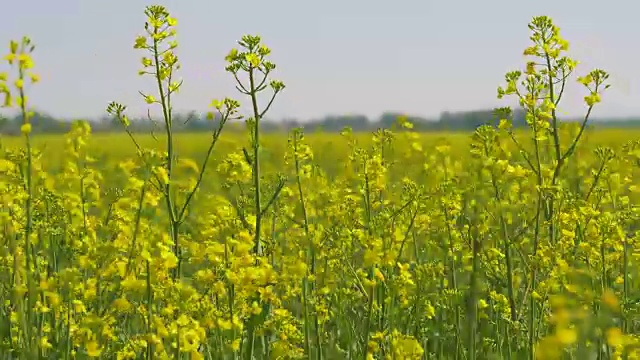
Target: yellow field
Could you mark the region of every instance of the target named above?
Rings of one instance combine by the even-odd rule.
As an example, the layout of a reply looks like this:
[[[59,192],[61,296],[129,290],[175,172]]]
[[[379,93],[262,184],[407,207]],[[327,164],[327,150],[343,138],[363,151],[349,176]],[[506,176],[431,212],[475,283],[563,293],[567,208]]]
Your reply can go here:
[[[0,73],[0,93],[22,114],[21,137],[0,139],[0,359],[234,359],[388,359],[640,359],[640,132],[625,130],[586,131],[580,124],[563,125],[554,114],[564,80],[577,64],[561,55],[568,47],[548,17],[535,17],[531,24],[533,44],[524,54],[540,58],[527,64],[525,73],[509,73],[499,96],[518,96],[530,127],[516,132],[506,114],[497,127],[481,126],[473,133],[416,133],[403,116],[395,127],[373,133],[305,134],[297,128],[288,134],[261,134],[260,122],[268,108],[256,105],[259,91],[282,92],[284,84],[269,77],[273,66],[259,37],[247,36],[229,54],[227,71],[249,76],[248,85],[238,80],[243,103],[228,98],[211,103],[220,125],[209,134],[174,134],[170,99],[181,85],[171,76],[178,66],[171,40],[176,22],[162,6],[147,7],[147,35],[136,38],[135,49],[147,52],[140,64],[158,85],[158,94],[144,94],[145,102],[163,109],[165,131],[159,138],[131,133],[124,105],[110,102],[106,111],[122,124],[122,134],[91,134],[89,123],[75,121],[65,137],[34,133],[24,86],[36,83],[29,39],[11,43],[8,59],[12,77]],[[584,98],[590,113],[606,89],[608,74],[597,69],[578,79],[591,93]],[[236,121],[240,106],[252,109],[247,133],[220,132],[228,122]]]
[[[135,146],[127,135],[122,133],[99,133],[91,136],[88,142],[88,150],[97,156],[103,156],[113,161],[128,158],[135,154]],[[339,134],[327,133],[310,133],[305,135],[308,144],[315,150],[318,161],[326,167],[335,164],[336,160],[344,160],[348,152],[348,144]],[[428,132],[420,134],[418,141],[426,150],[441,144],[448,144],[452,146],[451,153],[455,156],[467,156],[469,149],[469,145],[472,134],[463,132]],[[589,148],[600,146],[609,146],[617,148],[629,141],[640,139],[640,129],[600,129],[586,132],[584,136]],[[201,131],[200,133],[177,133],[175,138],[182,155],[191,158],[198,159],[204,156],[212,135]],[[47,152],[46,159],[57,164],[61,159],[65,142],[65,136],[44,134],[33,138],[34,146]],[[280,133],[264,134],[262,140],[268,151],[268,156],[273,157],[273,161],[282,161],[287,143],[287,135]],[[218,156],[238,150],[247,145],[246,135],[235,132],[231,132],[222,136],[217,149]],[[160,149],[166,149],[165,140],[158,135],[138,134],[137,138],[143,147],[152,147]],[[22,146],[24,142],[22,137],[0,137],[0,143],[9,148]],[[363,144],[371,144],[371,137],[369,133],[357,133],[353,136]],[[522,130],[517,132],[519,136],[526,136],[526,132]]]
[[[91,346],[98,346],[101,354],[132,354],[144,350],[150,336],[157,341],[155,351],[172,353],[171,343],[181,338],[181,352],[193,354],[198,344],[206,344],[214,359],[239,351],[253,302],[261,299],[262,324],[256,351],[272,357],[279,352],[292,356],[305,354],[304,331],[312,332],[310,348],[328,358],[348,358],[349,347],[362,343],[363,326],[369,327],[377,349],[394,349],[401,340],[406,352],[419,348],[445,358],[453,345],[461,350],[469,340],[469,295],[477,301],[478,352],[504,354],[507,346],[528,348],[527,317],[535,316],[540,337],[554,329],[550,311],[555,294],[572,295],[578,303],[591,302],[604,295],[629,299],[637,294],[634,227],[637,220],[627,199],[636,169],[627,159],[635,159],[633,152],[623,153],[623,144],[640,137],[640,132],[601,130],[588,133],[570,169],[562,178],[567,191],[556,221],[557,237],[551,240],[543,219],[536,221],[536,194],[531,171],[517,165],[511,170],[490,165],[471,154],[472,134],[396,133],[394,140],[380,149],[371,134],[356,134],[357,147],[350,147],[349,139],[337,134],[311,134],[303,141],[314,151],[298,149],[302,191],[298,190],[291,146],[285,134],[270,134],[262,139],[265,150],[262,166],[269,177],[281,172],[289,179],[263,220],[267,226],[262,239],[268,257],[255,263],[251,248],[255,220],[246,190],[250,188],[251,173],[241,174],[240,150],[247,145],[243,135],[230,133],[219,142],[204,184],[182,226],[179,255],[174,257],[161,193],[151,187],[151,178],[145,178],[132,141],[125,134],[91,135],[78,130],[68,136],[35,136],[33,148],[46,150],[36,163],[36,175],[50,168],[47,178],[37,176],[38,219],[30,256],[38,263],[31,290],[44,296],[31,305],[37,332],[55,347],[37,346],[43,354],[62,354],[53,350],[67,341],[80,353],[90,354]],[[5,299],[13,300],[25,277],[21,219],[24,215],[5,213],[5,283],[15,282],[18,288],[6,288]],[[175,139],[180,156],[201,162],[212,136],[204,134],[177,134]],[[607,170],[587,197],[600,162],[592,150],[609,143],[623,156],[607,163]],[[20,205],[19,190],[13,185],[9,163],[5,162],[4,207]],[[584,320],[613,323],[618,310],[599,306]],[[137,135],[140,146],[163,148],[163,138]],[[2,139],[4,150],[23,147],[24,138]],[[152,335],[147,335],[145,315],[156,312]],[[193,179],[196,170],[186,166],[178,173],[183,180]],[[580,269],[590,280],[575,281],[572,269]],[[531,284],[532,266],[536,266],[536,287]],[[322,172],[302,171],[308,165],[317,166]],[[116,187],[123,191],[119,199],[109,192]],[[177,280],[171,280],[177,265],[182,270]],[[511,296],[504,280],[508,277],[513,283]],[[85,164],[86,156],[94,156],[98,162]],[[273,188],[275,179],[268,177],[264,183]],[[4,331],[22,332],[11,324]],[[152,309],[148,309],[149,290],[153,297]],[[516,153],[505,157],[521,163]],[[536,231],[539,251],[533,254]],[[358,322],[358,318],[376,319],[370,323]],[[73,144],[85,144],[86,148],[70,149]],[[634,327],[629,316],[623,324]],[[512,316],[509,295],[516,309]],[[5,341],[6,350],[17,345]],[[63,333],[50,334],[53,326]],[[50,207],[61,209],[48,214]]]

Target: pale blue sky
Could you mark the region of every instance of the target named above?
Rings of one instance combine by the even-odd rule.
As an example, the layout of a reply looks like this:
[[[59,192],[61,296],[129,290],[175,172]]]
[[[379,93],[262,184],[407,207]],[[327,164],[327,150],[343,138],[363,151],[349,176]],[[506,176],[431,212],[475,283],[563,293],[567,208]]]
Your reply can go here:
[[[211,99],[232,96],[238,98],[231,76],[224,71],[224,57],[244,33],[258,33],[273,50],[273,60],[279,65],[275,76],[287,83],[287,88],[272,109],[271,118],[294,117],[304,119],[321,117],[327,114],[364,114],[375,118],[387,110],[436,118],[442,112],[496,107],[509,104],[496,99],[496,87],[502,84],[504,72],[524,66],[523,49],[529,44],[527,23],[536,15],[550,15],[571,44],[570,54],[581,61],[577,73],[584,73],[596,66],[611,72],[612,86],[595,116],[640,116],[640,0],[538,0],[534,2],[507,0],[341,0],[306,1],[302,0],[243,1],[165,0],[158,3],[166,6],[178,20],[179,56],[183,65],[184,88],[175,103],[176,110],[205,110]],[[35,54],[36,68],[43,80],[31,90],[32,99],[38,108],[56,116],[75,117],[102,115],[108,102],[114,99],[127,104],[132,114],[146,113],[146,106],[136,91],[150,88],[151,79],[137,76],[141,52],[132,48],[135,36],[143,31],[145,0],[22,0],[18,1],[2,0],[3,15],[0,24],[0,43],[5,54],[10,40],[29,34],[37,46]],[[562,113],[573,116],[584,112],[582,87],[573,83],[566,96]]]

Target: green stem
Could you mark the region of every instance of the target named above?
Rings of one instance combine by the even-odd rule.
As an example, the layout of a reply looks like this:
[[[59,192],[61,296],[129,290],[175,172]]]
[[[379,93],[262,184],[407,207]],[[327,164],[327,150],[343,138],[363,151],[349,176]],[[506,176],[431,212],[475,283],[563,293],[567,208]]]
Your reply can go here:
[[[165,91],[162,81],[160,63],[159,40],[154,36],[153,45],[153,51],[156,81],[165,124],[165,130],[167,138],[167,162],[166,166],[168,182],[164,186],[164,195],[170,220],[170,234],[173,241],[173,251],[178,260],[178,266],[172,270],[172,278],[174,281],[181,276],[181,259],[179,239],[179,224],[173,198],[172,181],[174,157],[175,157],[172,127],[172,117],[170,105],[170,91],[165,95]],[[160,28],[156,27],[153,29],[156,36],[159,32]]]

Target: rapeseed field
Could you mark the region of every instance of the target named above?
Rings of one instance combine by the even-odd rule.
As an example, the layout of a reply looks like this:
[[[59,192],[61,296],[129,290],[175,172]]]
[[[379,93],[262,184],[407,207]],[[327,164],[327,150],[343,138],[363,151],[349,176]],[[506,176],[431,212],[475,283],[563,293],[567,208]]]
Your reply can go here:
[[[257,36],[245,36],[227,57],[227,71],[238,80],[239,97],[212,101],[211,130],[208,134],[173,133],[171,100],[179,94],[176,22],[162,5],[145,8],[146,26],[134,46],[141,54],[141,74],[158,85],[156,94],[142,94],[147,104],[162,109],[162,130],[153,136],[129,132],[126,105],[111,102],[106,110],[123,125],[122,134],[92,134],[88,122],[77,121],[64,137],[31,133],[28,91],[38,80],[30,39],[12,42],[6,60],[11,70],[0,75],[0,90],[8,105],[23,113],[22,138],[0,138],[0,359],[639,359],[640,237],[640,144],[634,131],[588,130],[590,110],[606,97],[608,74],[598,69],[576,77],[586,89],[584,122],[562,124],[555,114],[566,84],[575,84],[576,61],[564,55],[569,47],[549,17],[535,17],[530,24],[532,44],[524,53],[532,59],[521,71],[508,72],[498,97],[517,97],[527,114],[528,129],[512,130],[508,109],[500,109],[499,125],[479,127],[473,134],[417,133],[403,117],[394,127],[370,133],[306,134],[299,128],[288,134],[260,134],[260,120],[285,88],[285,83],[272,79],[276,66],[268,60],[270,51]],[[225,133],[225,125],[245,121],[247,133]],[[259,107],[257,95],[264,92],[272,100]],[[253,115],[240,119],[239,108]]]

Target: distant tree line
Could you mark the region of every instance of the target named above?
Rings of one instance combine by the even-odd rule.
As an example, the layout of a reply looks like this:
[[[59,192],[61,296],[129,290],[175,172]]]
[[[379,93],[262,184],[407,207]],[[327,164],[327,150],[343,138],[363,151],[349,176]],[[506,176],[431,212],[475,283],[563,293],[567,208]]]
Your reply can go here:
[[[323,118],[304,121],[293,119],[285,119],[278,121],[267,119],[262,122],[264,131],[270,132],[287,131],[296,127],[302,127],[307,131],[340,132],[344,127],[349,127],[356,131],[368,131],[380,128],[390,128],[402,114],[389,112],[382,114],[378,119],[371,119],[363,115],[353,115],[327,116]],[[481,125],[488,124],[496,124],[499,119],[494,110],[477,110],[478,111],[443,112],[438,119],[430,119],[421,117],[407,116],[407,120],[413,123],[415,131],[471,131]],[[175,130],[185,132],[200,132],[212,129],[217,119],[209,120],[195,112],[175,114],[173,119]],[[69,119],[58,119],[41,112],[35,112],[31,119],[33,131],[39,133],[63,133],[68,131],[70,124]],[[640,127],[640,118],[628,118],[624,119],[595,119],[593,125],[601,127],[633,128]],[[111,118],[104,117],[96,120],[90,120],[94,132],[120,132],[124,129],[122,125]],[[19,135],[22,121],[21,117],[16,115],[12,117],[0,117],[0,133],[7,135]],[[156,124],[147,118],[131,119],[131,132],[153,132],[162,129],[161,124]],[[525,118],[523,110],[516,110],[512,115],[513,126],[517,128],[526,126]],[[230,124],[230,128],[240,131],[245,127],[241,124]],[[578,119],[569,119],[570,122]]]

